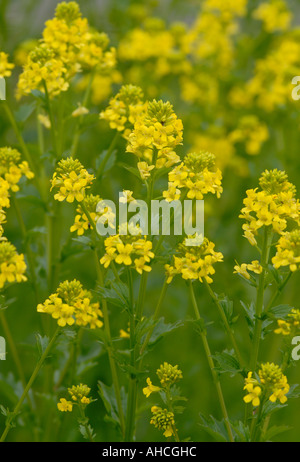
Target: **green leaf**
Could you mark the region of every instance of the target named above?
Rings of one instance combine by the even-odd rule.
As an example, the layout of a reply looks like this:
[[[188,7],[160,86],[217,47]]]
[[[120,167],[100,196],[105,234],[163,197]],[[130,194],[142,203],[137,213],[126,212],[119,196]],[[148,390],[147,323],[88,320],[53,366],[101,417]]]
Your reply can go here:
[[[41,336],[38,332],[36,335],[37,346],[40,358],[46,349],[49,343],[49,338],[46,336]]]
[[[276,436],[287,431],[291,429],[293,427],[287,426],[283,426],[283,425],[281,426],[273,426],[267,430],[266,434],[263,437],[263,441],[269,441]]]
[[[236,436],[235,437],[235,441],[238,442],[250,442],[251,437],[250,434],[250,430],[249,426],[245,425],[243,422],[239,421],[239,422],[232,425],[232,429]]]
[[[19,107],[19,108],[15,113],[15,118],[18,123],[25,123],[27,119],[28,119],[35,109],[36,107],[36,103],[34,102],[29,104],[24,104]]]
[[[151,345],[151,348],[159,342],[165,336],[178,328],[183,326],[183,322],[182,321],[178,321],[172,324],[167,324],[164,322],[164,318],[160,318],[155,326],[149,342],[149,348]]]
[[[122,162],[120,162],[116,165],[125,169],[140,179],[141,179],[140,174],[138,169],[134,167],[132,167]]]
[[[93,429],[90,424],[87,425],[89,432],[89,434],[85,425],[81,424],[79,427],[80,432],[84,439],[89,440],[90,440],[90,436],[93,440],[96,436],[96,434],[95,434]]]
[[[105,288],[98,285],[96,291],[100,296],[102,298],[106,300],[110,303],[125,310],[130,311],[131,307],[129,300],[129,290],[127,285],[121,282],[117,282],[113,281],[115,282],[111,282],[111,288]]]
[[[241,368],[239,363],[237,359],[235,358],[233,354],[230,354],[226,352],[222,352],[222,353],[214,355],[213,356],[214,360],[217,362],[216,367],[215,367],[218,372],[223,373],[227,373],[236,374],[241,372]]]
[[[292,309],[291,305],[283,304],[281,305],[275,306],[268,310],[267,315],[269,318],[276,319],[283,319],[287,318],[288,315]]]
[[[106,385],[102,382],[98,380],[98,393],[104,405],[107,415],[109,419],[108,420],[116,426],[120,428],[120,424],[118,416],[117,405],[115,396],[113,388],[113,386],[110,387]]]
[[[223,421],[218,421],[212,416],[211,415],[208,419],[202,414],[200,414],[201,421],[200,426],[200,427],[214,439],[218,442],[228,442],[228,438],[226,429],[225,425]]]

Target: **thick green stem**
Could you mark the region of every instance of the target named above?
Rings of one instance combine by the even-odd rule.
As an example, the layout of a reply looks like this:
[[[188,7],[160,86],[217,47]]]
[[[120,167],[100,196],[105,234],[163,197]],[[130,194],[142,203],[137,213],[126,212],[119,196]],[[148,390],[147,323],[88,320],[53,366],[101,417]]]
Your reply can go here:
[[[232,443],[234,440],[225,402],[218,374],[217,374],[212,356],[209,345],[207,339],[206,333],[201,329],[200,336],[202,341],[206,356],[211,372],[214,384],[216,388],[219,401],[226,428],[228,433],[229,439]],[[190,293],[195,314],[196,320],[202,320],[196,299],[193,287],[191,280],[189,285],[190,289]]]
[[[0,440],[0,442],[4,442],[11,427],[13,421],[18,414],[24,401],[26,398],[44,362],[48,356],[51,350],[60,331],[60,328],[57,329],[48,345],[37,364],[18,402],[13,412],[9,415],[7,419],[5,428]]]

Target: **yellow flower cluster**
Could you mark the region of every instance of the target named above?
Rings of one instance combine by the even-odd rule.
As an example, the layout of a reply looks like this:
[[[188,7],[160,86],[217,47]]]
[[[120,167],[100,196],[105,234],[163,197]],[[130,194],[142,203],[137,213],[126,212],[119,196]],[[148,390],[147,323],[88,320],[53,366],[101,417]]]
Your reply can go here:
[[[58,410],[62,412],[72,412],[74,404],[84,408],[89,404],[90,404],[91,400],[88,396],[91,390],[87,385],[81,384],[77,386],[74,385],[70,388],[68,388],[68,392],[71,396],[72,401],[69,401],[62,397],[57,405]]]
[[[115,215],[111,208],[107,207],[101,213],[97,211],[97,207],[98,203],[102,200],[100,196],[91,194],[89,194],[84,197],[84,204],[86,208],[89,213],[90,217],[95,224],[103,215],[103,224],[109,227],[114,228],[114,224],[116,216]],[[79,236],[84,234],[85,231],[91,228],[91,223],[79,203],[76,210],[77,214],[75,217],[75,221],[70,229],[71,233],[76,231]]]
[[[16,248],[10,243],[6,241],[1,241],[0,244],[0,288],[3,288],[6,282],[10,283],[17,282],[19,283],[27,280],[25,273],[26,269],[26,265],[23,254],[18,254]]]
[[[185,42],[186,28],[184,24],[175,24],[168,30],[164,21],[159,18],[147,18],[144,22],[141,28],[135,28],[129,31],[121,41],[118,50],[120,60],[125,61],[136,61],[135,65],[131,66],[128,77],[131,81],[138,79],[142,82],[145,71],[157,78],[161,78],[171,73],[180,74],[187,71],[190,66],[185,57],[187,51]],[[158,89],[152,86],[147,89],[149,94],[156,95]],[[142,66],[146,61],[146,67]]]
[[[262,21],[264,27],[267,32],[271,33],[277,31],[285,31],[289,28],[292,18],[292,13],[288,10],[286,2],[282,0],[269,0],[268,2],[264,2],[254,11],[253,16],[255,18]]]
[[[10,63],[8,60],[8,54],[5,53],[0,51],[0,78],[10,77],[12,69],[15,67],[14,64]]]
[[[157,168],[170,167],[180,161],[179,156],[174,152],[174,148],[178,145],[182,143],[183,135],[183,128],[182,121],[176,117],[171,104],[167,102],[153,100],[152,102],[148,102],[146,110],[139,116],[135,122],[134,127],[128,138],[127,152],[134,153],[141,161],[145,161],[150,166],[154,165]]]
[[[111,128],[121,132],[121,131],[125,131],[124,136],[127,137],[131,130],[136,120],[145,109],[145,104],[143,101],[143,92],[139,87],[132,85],[124,85],[116,96],[111,99],[107,108],[100,113],[100,118],[108,121]]]
[[[277,269],[281,267],[289,266],[290,271],[294,272],[299,269],[300,259],[300,230],[298,229],[292,230],[294,231],[284,233],[280,238],[276,247],[277,249],[276,255],[273,257],[272,262],[275,268]]]
[[[191,153],[186,155],[183,162],[172,170],[169,174],[169,179],[168,190],[163,192],[163,195],[168,202],[180,199],[182,189],[187,191],[187,198],[192,199],[202,200],[205,194],[209,193],[216,194],[219,199],[223,189],[221,185],[222,179],[222,174],[219,168],[215,168],[215,157],[213,154],[206,152],[202,152],[198,153]]]
[[[186,239],[184,243],[179,245],[177,255],[173,255],[173,265],[165,265],[168,284],[172,282],[174,276],[180,274],[183,279],[188,280],[195,280],[199,279],[202,283],[204,279],[209,284],[213,282],[211,277],[215,272],[214,265],[218,262],[223,262],[223,256],[221,252],[217,252],[214,250],[215,244],[204,237],[204,240],[202,244],[198,246],[186,246]]]
[[[237,156],[236,153],[236,149],[225,128],[220,126],[211,125],[202,132],[197,130],[197,134],[193,131],[190,132],[187,137],[187,141],[191,143],[192,147],[191,152],[195,152],[206,151],[214,153],[216,160],[216,165],[222,172],[227,166],[231,168],[241,176],[245,176],[248,175],[248,166],[245,159]]]
[[[33,172],[30,169],[26,161],[21,161],[21,154],[15,149],[8,147],[2,147],[0,150],[0,177],[7,181],[10,189],[14,192],[19,190],[18,182],[24,174],[28,179],[32,179],[34,176]]]
[[[183,378],[182,373],[178,366],[179,365],[173,366],[165,361],[157,370],[156,373],[158,377],[161,384],[162,388],[168,388],[179,380]],[[148,377],[146,381],[148,386],[143,388],[143,392],[147,398],[151,395],[151,393],[160,391],[161,387],[156,386],[152,384],[151,379]]]
[[[233,37],[238,31],[238,18],[244,16],[246,13],[247,0],[240,0],[236,2],[232,0],[225,2],[221,0],[207,0],[204,1],[202,10],[197,18],[195,23],[189,32],[188,36],[191,52],[196,62],[204,62],[213,67],[215,72],[219,75],[223,72],[227,74],[233,62],[234,56]],[[217,82],[213,79],[213,85]]]
[[[243,202],[245,207],[242,208],[240,217],[247,223],[243,224],[244,235],[253,246],[257,244],[255,237],[259,229],[265,226],[269,226],[275,232],[281,234],[285,229],[287,225],[287,221],[291,220],[299,224],[299,217],[300,207],[299,200],[295,199],[296,189],[288,180],[286,173],[276,169],[271,171],[266,170],[261,176],[260,181],[260,191],[258,188],[247,190],[247,196]]]
[[[154,406],[151,408],[152,416],[152,417],[149,424],[153,424],[155,427],[164,432],[163,434],[166,438],[171,437],[174,433],[174,428],[175,422],[174,417],[175,417],[173,412],[169,411],[158,406]]]
[[[262,122],[254,115],[248,115],[243,117],[239,120],[238,127],[232,132],[230,134],[229,139],[234,143],[244,143],[247,154],[252,155],[256,155],[260,153],[261,147],[264,142],[269,138],[269,134],[267,126]]]
[[[246,390],[248,394],[243,398],[246,403],[252,403],[253,406],[259,406],[261,402],[260,395],[265,395],[274,404],[278,399],[282,405],[287,401],[286,393],[287,394],[290,388],[287,381],[287,377],[282,372],[279,366],[278,366],[273,363],[266,363],[261,365],[257,378],[253,378],[253,372],[249,372],[245,382],[244,390]]]
[[[254,76],[246,83],[244,88],[240,86],[232,90],[231,97],[231,104],[235,106],[249,107],[256,104],[260,108],[268,112],[293,102],[291,95],[291,77],[297,75],[299,71],[300,62],[299,58],[300,54],[300,44],[296,33],[285,35],[271,47],[269,53],[263,58],[258,60],[255,65]]]
[[[44,303],[37,306],[37,311],[41,313],[47,313],[51,315],[53,319],[56,319],[59,326],[64,327],[67,325],[71,326],[75,324],[78,326],[88,327],[92,329],[103,327],[103,322],[98,318],[102,317],[102,313],[99,307],[99,303],[92,302],[92,294],[83,288],[81,283],[76,280],[71,281],[66,281],[60,284],[56,292],[49,297]]]
[[[57,95],[63,91],[67,90],[69,86],[67,74],[67,69],[64,63],[58,58],[56,58],[53,50],[42,44],[30,52],[22,73],[19,78],[17,89],[17,98],[20,98],[25,95],[29,94],[34,90],[39,90],[43,92],[47,91],[50,97]]]
[[[1,212],[3,207],[7,208],[10,206],[9,193],[10,185],[7,180],[6,180],[1,177],[0,178],[0,211],[1,209]]]
[[[54,197],[56,200],[61,201],[65,200],[70,203],[74,202],[75,198],[79,202],[83,201],[86,189],[88,188],[94,179],[94,176],[88,173],[88,172],[78,160],[71,158],[63,159],[59,162],[55,172],[51,181],[51,190],[58,187],[59,191]]]
[[[106,34],[97,32],[91,29],[86,18],[82,18],[79,6],[76,2],[63,2],[57,5],[54,18],[46,22],[42,38],[39,45],[30,52],[19,80],[17,93],[18,97],[25,95],[36,89],[45,92],[45,85],[50,96],[54,96],[68,89],[70,78],[83,69],[92,70],[102,73],[110,72],[116,64],[116,52],[114,48],[107,49],[109,41]]]
[[[298,309],[294,309],[294,307],[288,315],[288,319],[286,320],[277,320],[278,326],[278,327],[274,332],[277,334],[281,334],[285,336],[290,336],[292,337],[299,331],[300,327],[300,310]]]
[[[248,271],[251,271],[257,274],[261,274],[262,270],[263,269],[258,260],[254,260],[256,261],[252,261],[251,264],[246,264],[244,263],[240,265],[237,264],[234,268],[234,273],[240,274],[240,275],[249,280],[251,277]]]
[[[164,362],[159,368],[156,372],[162,386],[165,387],[171,386],[179,380],[183,378],[182,373],[183,372],[179,369],[178,365],[173,366],[170,364],[166,362]]]
[[[152,268],[148,265],[154,257],[154,254],[152,250],[152,242],[148,240],[146,236],[142,237],[141,235],[121,235],[117,234],[109,237],[104,240],[106,254],[101,258],[100,262],[106,268],[113,262],[114,262],[120,265],[131,266],[141,275],[144,271],[150,272]]]

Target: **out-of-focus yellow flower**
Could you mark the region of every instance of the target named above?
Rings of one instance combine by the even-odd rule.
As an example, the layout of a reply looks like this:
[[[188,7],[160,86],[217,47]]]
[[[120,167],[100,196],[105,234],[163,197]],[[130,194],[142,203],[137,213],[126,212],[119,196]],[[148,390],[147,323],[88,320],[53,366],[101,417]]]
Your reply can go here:
[[[0,243],[0,288],[3,288],[6,282],[10,283],[17,282],[19,283],[27,280],[25,275],[26,269],[26,265],[23,254],[18,254],[16,249],[11,243],[2,240]]]
[[[280,238],[278,243],[276,247],[277,249],[276,255],[273,257],[272,262],[275,268],[277,269],[281,267],[289,266],[290,271],[295,272],[300,268],[300,229],[296,229],[292,231],[284,233]]]
[[[285,336],[289,336],[293,337],[300,329],[300,310],[298,309],[294,309],[294,307],[288,315],[288,318],[285,320],[277,320],[278,327],[274,332],[277,334],[281,334]]]
[[[267,32],[284,31],[288,29],[290,25],[292,19],[292,15],[287,6],[286,2],[282,0],[270,0],[267,2],[265,2],[259,5],[257,9],[253,12],[253,17],[259,20],[263,21],[263,25]]]
[[[146,381],[148,386],[143,388],[143,392],[147,398],[153,393],[158,392],[162,389],[161,388],[157,386],[154,386],[151,381],[148,377]]]
[[[262,122],[255,116],[250,115],[242,117],[239,121],[238,127],[232,132],[230,134],[229,139],[234,143],[244,143],[246,151],[249,155],[256,155],[260,153],[261,147],[264,142],[269,138],[269,134],[267,126]]]
[[[15,67],[14,64],[13,64],[8,61],[8,54],[4,53],[5,52],[0,52],[0,78],[9,77],[11,76],[11,72],[14,67]]]
[[[59,403],[57,403],[57,407],[59,411],[64,412],[72,412],[73,408],[73,403],[71,401],[67,401],[65,398],[61,398]]]
[[[111,128],[121,132],[125,131],[123,136],[127,137],[127,132],[133,125],[142,112],[145,111],[145,104],[143,100],[143,92],[139,87],[132,85],[124,85],[116,96],[110,100],[107,108],[100,113],[100,118],[108,121]]]
[[[34,176],[33,172],[30,169],[27,161],[21,161],[21,154],[15,149],[8,147],[2,147],[0,150],[0,176],[9,183],[9,188],[14,192],[18,191],[19,189],[18,183],[23,175],[27,177],[28,179],[32,179]]]

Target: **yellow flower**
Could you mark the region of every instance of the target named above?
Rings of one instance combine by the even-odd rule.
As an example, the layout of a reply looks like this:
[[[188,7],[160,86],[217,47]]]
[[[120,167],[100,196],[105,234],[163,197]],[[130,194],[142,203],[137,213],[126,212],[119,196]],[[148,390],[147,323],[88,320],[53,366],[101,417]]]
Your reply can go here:
[[[234,268],[235,271],[233,272],[241,275],[245,278],[249,280],[250,278],[250,276],[248,272],[247,271],[247,264],[242,263],[244,264],[240,265],[236,265]]]
[[[50,295],[50,296],[44,303],[37,306],[37,311],[41,313],[47,313],[57,320],[58,325],[62,327],[75,324],[79,326],[88,327],[91,329],[100,328],[104,325],[101,319],[103,316],[98,303],[92,303],[92,294],[88,291],[84,290],[81,283],[76,280],[71,281],[66,281],[60,284],[55,293]]]
[[[2,240],[0,243],[0,288],[3,288],[6,282],[11,283],[15,282],[15,281],[19,283],[27,280],[25,274],[26,270],[26,266],[23,254],[18,254],[15,247],[7,241]]]
[[[128,339],[130,338],[130,334],[129,331],[127,333],[124,329],[120,329],[119,335],[120,333],[120,338]]]
[[[11,70],[15,67],[14,64],[8,62],[8,54],[4,53],[5,52],[0,52],[0,78],[9,77],[11,76]]]
[[[253,14],[254,18],[258,19],[262,21],[267,32],[284,31],[289,28],[292,17],[292,13],[288,10],[286,2],[282,0],[271,0],[268,2],[264,2],[255,10]]]
[[[153,165],[148,165],[148,163],[144,161],[142,161],[137,163],[137,166],[142,180],[146,180],[151,174],[150,172],[156,167]]]
[[[150,393],[158,392],[162,389],[161,388],[157,386],[154,386],[151,381],[150,378],[147,378],[146,383],[147,381],[147,387],[145,387],[143,388],[143,392],[147,398],[152,394]]]
[[[244,389],[246,389],[248,393],[243,399],[244,399],[245,403],[252,403],[253,407],[254,405],[255,407],[260,405],[260,396],[262,391],[260,387],[259,386],[255,386],[252,384],[247,384]]]
[[[223,254],[214,250],[215,245],[207,239],[205,237],[203,241],[199,246],[190,246],[186,245],[186,239],[183,244],[179,244],[177,254],[173,256],[174,266],[167,265],[165,268],[169,283],[176,274],[180,274],[184,280],[194,280],[198,279],[202,283],[204,279],[209,284],[213,282],[212,278],[210,276],[215,273],[214,264],[223,261]],[[187,237],[191,239],[191,236]]]
[[[157,406],[153,406],[151,409],[152,414],[153,414],[149,424],[153,424],[155,427],[164,432],[165,433],[163,433],[166,438],[171,437],[174,433],[174,428],[175,422],[174,417],[174,413],[167,410],[168,409],[163,409]]]
[[[139,229],[137,228],[135,233],[132,232],[128,235],[117,235],[108,237],[104,242],[106,252],[104,256],[100,259],[100,263],[107,268],[113,260],[118,264],[123,264],[127,266],[133,265],[134,269],[141,275],[143,271],[150,272],[151,270],[151,266],[147,265],[154,257],[154,253],[152,251],[152,241],[147,241],[146,237],[141,238]]]
[[[73,406],[72,402],[65,400],[67,399],[61,398],[59,403],[57,403],[58,410],[62,412],[72,412],[73,408]]]
[[[86,107],[79,105],[78,104],[78,108],[72,112],[72,117],[76,118],[77,117],[81,116],[86,115],[90,112],[89,111]]]
[[[94,179],[93,175],[89,174],[87,170],[83,168],[82,164],[78,160],[74,160],[71,158],[63,159],[59,162],[51,181],[51,190],[54,188],[59,188],[59,192],[54,197],[56,200],[61,201],[65,200],[70,203],[74,202],[75,198],[79,202],[83,201],[85,194],[85,190],[89,188]]]

